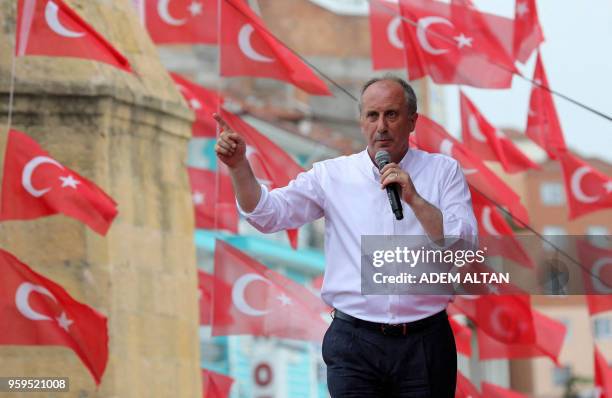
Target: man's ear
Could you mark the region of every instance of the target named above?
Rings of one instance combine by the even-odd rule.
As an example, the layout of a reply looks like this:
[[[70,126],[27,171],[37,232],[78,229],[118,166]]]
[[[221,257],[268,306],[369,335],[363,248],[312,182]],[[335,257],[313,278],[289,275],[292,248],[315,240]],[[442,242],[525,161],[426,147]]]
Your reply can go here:
[[[411,117],[412,119],[411,121],[413,125],[412,126],[412,130],[410,131],[414,131],[418,118],[419,114],[415,112]]]

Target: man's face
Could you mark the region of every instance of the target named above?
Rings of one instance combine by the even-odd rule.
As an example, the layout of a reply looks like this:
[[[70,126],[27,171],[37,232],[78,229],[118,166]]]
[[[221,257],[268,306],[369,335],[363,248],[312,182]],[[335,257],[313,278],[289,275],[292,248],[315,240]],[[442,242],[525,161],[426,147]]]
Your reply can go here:
[[[377,151],[386,150],[391,156],[391,161],[398,163],[403,158],[409,146],[408,141],[409,135],[414,129],[418,114],[409,114],[403,89],[400,84],[394,81],[383,80],[375,83],[368,87],[362,96],[360,122],[362,132],[367,142],[369,155],[373,160]]]

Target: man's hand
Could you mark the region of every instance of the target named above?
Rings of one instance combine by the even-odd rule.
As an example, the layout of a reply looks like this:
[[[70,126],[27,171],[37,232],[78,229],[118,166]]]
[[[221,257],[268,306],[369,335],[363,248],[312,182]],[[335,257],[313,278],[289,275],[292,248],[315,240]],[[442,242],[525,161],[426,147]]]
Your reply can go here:
[[[390,184],[397,183],[401,189],[401,196],[404,201],[411,206],[419,197],[417,192],[409,175],[405,172],[395,163],[387,163],[381,171],[381,188],[383,189]]]
[[[232,130],[219,114],[214,113],[213,116],[220,126],[221,132],[214,148],[218,158],[231,169],[235,168],[246,160],[246,145],[244,139],[239,134]]]
[[[401,197],[412,209],[416,217],[429,237],[435,242],[444,237],[443,222],[443,216],[439,209],[434,206],[421,197],[416,190],[410,176],[405,172],[395,163],[388,163],[381,171],[381,188],[384,189],[388,184],[397,183],[401,188]]]

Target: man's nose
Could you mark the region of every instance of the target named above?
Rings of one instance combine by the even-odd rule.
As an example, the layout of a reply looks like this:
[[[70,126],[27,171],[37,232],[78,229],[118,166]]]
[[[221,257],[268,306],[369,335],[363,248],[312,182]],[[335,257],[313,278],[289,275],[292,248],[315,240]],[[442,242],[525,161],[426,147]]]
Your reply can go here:
[[[380,117],[377,122],[377,132],[381,132],[386,130],[387,128],[387,123],[385,118],[384,117]]]

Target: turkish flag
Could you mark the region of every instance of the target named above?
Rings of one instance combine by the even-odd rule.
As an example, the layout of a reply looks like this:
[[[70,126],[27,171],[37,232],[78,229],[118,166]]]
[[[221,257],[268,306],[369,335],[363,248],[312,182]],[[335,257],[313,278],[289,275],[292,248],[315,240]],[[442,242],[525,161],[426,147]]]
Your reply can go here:
[[[371,40],[371,54],[372,66],[374,70],[405,68],[405,63],[403,39],[403,24],[398,4],[379,0],[369,0],[369,21]]]
[[[305,287],[273,271],[225,242],[216,240],[214,267],[215,283],[214,290],[212,330],[212,336],[244,334],[316,341],[320,342],[328,326],[323,320],[321,312],[325,305]],[[221,281],[231,286],[231,294],[222,295],[217,289],[217,281]],[[234,321],[230,324],[218,323],[228,318]]]
[[[559,159],[562,169],[565,185],[565,189],[569,210],[569,219],[572,220],[592,212],[609,208],[612,208],[612,178],[594,168],[576,156],[572,155],[569,151],[559,152]]]
[[[107,318],[92,308],[73,299],[61,286],[37,273],[6,251],[0,249],[0,317],[0,345],[45,345],[66,346],[75,352],[90,372],[96,383],[100,384],[108,360],[108,343]]]
[[[477,298],[475,302],[476,310],[474,321],[478,327],[478,329],[483,331],[498,341],[508,344],[530,344],[535,342],[535,333],[531,306],[530,301],[528,296],[507,296],[488,295]]]
[[[500,163],[505,171],[509,173],[515,173],[530,169],[539,169],[540,167],[523,154],[504,133],[497,129],[486,120],[476,107],[462,91],[460,91],[461,122],[462,128],[462,136],[464,145],[475,153],[479,155],[481,159],[496,161]]]
[[[305,170],[297,164],[290,155],[268,138],[237,116],[221,109],[221,114],[223,118],[232,129],[240,134],[245,140],[247,146],[246,155],[256,178],[270,190],[287,186],[298,174]],[[294,249],[297,248],[298,230],[296,229],[287,230],[287,234],[291,245]]]
[[[202,369],[203,391],[203,398],[227,398],[230,396],[230,392],[234,379],[228,376],[206,369]]]
[[[482,382],[481,386],[482,390],[482,397],[489,398],[529,398],[525,395],[515,391],[504,388],[503,387],[486,382]]]
[[[400,1],[400,10],[403,17],[412,23],[403,22],[404,42],[407,49],[405,56],[410,80],[418,79],[428,75],[437,84],[460,84],[484,88],[507,88],[511,86],[513,73],[518,73],[514,65],[514,60],[504,47],[485,21],[489,17],[474,9],[455,4],[447,4],[439,2],[422,1]]]
[[[0,200],[0,220],[28,220],[60,213],[79,220],[101,235],[106,234],[117,213],[116,204],[111,197],[90,181],[53,159],[32,138],[21,132],[12,129],[9,133],[5,156],[2,196]]]
[[[265,27],[263,20],[259,17],[247,6],[238,0],[224,0],[221,5],[221,17],[220,70],[221,76],[249,76],[275,79],[288,82],[309,93],[317,95],[332,95],[326,85],[311,69],[307,64],[290,50]]]
[[[192,194],[192,198],[195,214],[195,222],[196,228],[203,229],[215,229],[226,230],[234,233],[238,233],[238,212],[235,200],[235,197],[230,177],[223,172],[218,172],[214,171],[189,167],[188,172],[191,185]]]
[[[550,87],[547,79],[540,54],[538,52],[533,78],[534,83],[532,89],[529,104],[526,132],[527,136],[543,149],[545,150],[550,158],[556,160],[558,152],[565,152],[567,149],[559,120],[557,114],[553,99],[552,94],[546,89]]]
[[[43,56],[74,57],[104,62],[129,72],[132,71],[129,61],[102,36],[61,0],[19,0],[16,39],[16,56],[38,55]]]
[[[612,369],[609,365],[606,359],[595,346],[594,363],[595,363],[594,370],[595,368],[594,383],[598,391],[598,395],[595,396],[598,398],[612,398]]]
[[[578,254],[583,273],[588,308],[591,315],[595,315],[602,312],[608,311],[612,311],[612,250],[595,246],[583,240],[579,240],[577,243]]]
[[[562,349],[567,330],[564,324],[547,316],[536,310],[532,310],[533,322],[531,327],[535,332],[535,341],[523,343],[518,342],[514,343],[505,343],[483,330],[477,329],[477,337],[479,349],[479,356],[480,360],[498,359],[520,359],[544,356],[548,357],[558,364],[558,359]]]
[[[219,110],[223,103],[223,99],[216,91],[208,89],[196,84],[189,80],[175,73],[169,73],[190,108],[195,114],[196,119],[192,126],[192,137],[203,137],[212,138],[216,137],[216,122],[211,115]]]
[[[544,41],[544,36],[539,21],[536,4],[536,0],[516,0],[515,5],[514,30],[514,55],[520,62],[525,63],[533,51],[538,48],[540,44]]]
[[[158,44],[217,44],[217,38],[218,0],[139,0],[144,2],[145,25],[153,41]]]
[[[487,255],[490,257],[495,256],[499,256],[510,260],[530,268],[535,268],[534,262],[520,242],[514,236],[514,232],[503,217],[499,213],[495,204],[486,198],[479,192],[472,189],[471,194],[473,210],[478,223],[480,236],[487,236],[486,241],[488,250]]]
[[[503,181],[486,166],[478,157],[473,154],[461,143],[445,131],[443,127],[423,115],[419,115],[414,135],[418,148],[431,153],[440,153],[455,158],[460,164],[467,180],[470,185],[485,195],[498,206],[504,206],[516,218],[524,223],[528,223],[528,216],[526,208],[520,202],[520,197]]]
[[[449,322],[454,334],[457,350],[457,352],[466,356],[469,357],[471,356],[471,341],[472,333],[471,329],[467,326],[459,322],[452,317],[449,317]]]
[[[481,398],[480,394],[476,387],[472,384],[470,380],[466,377],[459,371],[457,371],[457,385],[456,387],[455,398]]]

